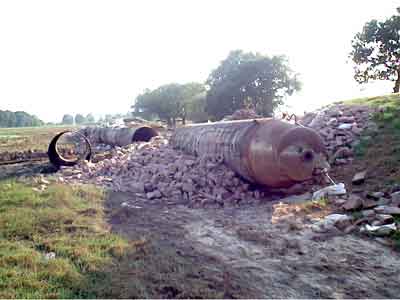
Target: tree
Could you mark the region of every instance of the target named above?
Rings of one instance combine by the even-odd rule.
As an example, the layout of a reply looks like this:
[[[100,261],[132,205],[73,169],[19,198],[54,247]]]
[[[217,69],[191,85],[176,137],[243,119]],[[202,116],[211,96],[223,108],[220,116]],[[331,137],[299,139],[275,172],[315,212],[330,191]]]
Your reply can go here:
[[[86,123],[86,118],[81,114],[77,114],[75,117],[75,123],[78,124],[82,124]]]
[[[135,103],[132,107],[134,110],[133,114],[141,116],[148,119],[152,118],[156,116],[165,121],[170,125],[175,125],[177,119],[180,118],[185,122],[187,116],[190,111],[192,103],[196,99],[195,96],[205,91],[204,85],[197,83],[179,84],[173,83],[171,84],[163,85],[154,90],[147,89],[141,94],[136,97]]]
[[[0,109],[0,127],[27,127],[40,126],[44,124],[43,121],[42,121],[35,116],[27,113],[23,111],[11,112],[13,111],[1,111]]]
[[[226,115],[231,114],[238,109],[247,108],[253,109],[259,114],[265,116],[271,116],[275,107],[283,103],[283,99],[285,95],[290,95],[295,91],[300,89],[300,83],[296,80],[296,76],[287,64],[287,59],[283,56],[273,56],[272,58],[258,53],[246,53],[241,50],[230,51],[230,53],[227,58],[221,62],[218,68],[211,72],[206,82],[208,89],[206,101],[206,111],[215,119],[221,119]]]
[[[86,122],[90,124],[93,123],[95,123],[95,119],[93,115],[94,114],[88,113],[90,114],[87,114],[86,118]]]
[[[396,82],[392,91],[395,93],[399,92],[400,86],[400,15],[395,15],[384,21],[371,20],[365,24],[362,31],[356,34],[352,41],[352,51],[349,56],[355,64],[354,68],[355,72],[354,78],[359,83],[365,83],[371,80],[388,80]]]
[[[68,114],[65,114],[62,119],[62,124],[67,125],[72,125],[74,123],[74,119],[72,115]]]
[[[18,111],[16,112],[15,113],[15,126],[18,127],[31,127],[40,126],[44,124],[43,121],[42,121],[35,116],[33,115],[31,115],[23,111]]]

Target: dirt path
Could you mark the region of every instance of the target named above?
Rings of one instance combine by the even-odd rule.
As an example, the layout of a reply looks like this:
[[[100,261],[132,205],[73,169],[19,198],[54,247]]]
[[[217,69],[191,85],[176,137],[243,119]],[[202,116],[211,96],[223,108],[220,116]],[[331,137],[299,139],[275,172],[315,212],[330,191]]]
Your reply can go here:
[[[313,233],[306,219],[294,222],[293,218],[273,220],[275,202],[239,208],[203,209],[191,209],[184,206],[163,206],[137,202],[132,195],[120,193],[110,193],[108,205],[113,213],[110,217],[110,222],[114,230],[134,239],[145,237],[156,243],[161,252],[173,249],[179,256],[195,265],[189,273],[201,274],[202,280],[208,280],[215,290],[224,290],[220,297],[297,298],[393,298],[400,296],[400,255],[388,248],[373,241],[352,235],[342,235],[338,232],[323,234]],[[175,283],[169,288],[175,291],[171,296],[178,297],[180,292],[179,284]]]

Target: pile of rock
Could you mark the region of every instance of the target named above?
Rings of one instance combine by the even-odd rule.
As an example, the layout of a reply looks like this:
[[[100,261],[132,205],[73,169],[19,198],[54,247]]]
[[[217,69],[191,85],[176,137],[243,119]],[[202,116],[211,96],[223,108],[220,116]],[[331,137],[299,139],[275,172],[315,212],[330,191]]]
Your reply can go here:
[[[264,192],[257,190],[252,190],[251,186],[238,177],[235,173],[215,158],[209,157],[195,157],[173,149],[168,144],[168,140],[164,137],[158,136],[147,142],[136,143],[122,148],[117,147],[113,149],[111,157],[94,164],[86,161],[71,168],[62,168],[58,174],[58,181],[74,183],[93,183],[114,190],[135,193],[135,200],[160,201],[170,204],[175,203],[184,204],[194,207],[234,205],[260,201],[265,196]]]
[[[241,109],[236,111],[231,115],[225,116],[223,120],[239,120],[250,119],[261,118],[261,116],[257,114],[254,110],[250,109]]]
[[[326,217],[322,220],[313,225],[313,230],[319,232],[332,229],[334,227],[338,228],[346,233],[357,231],[376,236],[383,236],[391,234],[394,230],[400,230],[395,221],[395,217],[400,217],[400,191],[389,194],[381,192],[368,192],[363,195],[349,194],[351,195],[337,197],[330,200],[339,207],[338,213]]]
[[[310,127],[318,131],[324,140],[328,153],[330,159],[330,163],[338,165],[345,164],[352,160],[354,147],[359,143],[359,138],[362,132],[365,130],[372,132],[377,131],[377,126],[371,119],[371,115],[377,110],[368,106],[358,105],[348,105],[340,104],[326,107],[315,113],[311,113],[304,116],[300,122],[304,126]]]
[[[0,152],[0,162],[17,161],[22,160],[20,161],[34,159],[45,158],[47,157],[47,153],[43,151],[37,150],[27,150],[25,151],[18,151],[10,152],[6,151],[4,152]]]

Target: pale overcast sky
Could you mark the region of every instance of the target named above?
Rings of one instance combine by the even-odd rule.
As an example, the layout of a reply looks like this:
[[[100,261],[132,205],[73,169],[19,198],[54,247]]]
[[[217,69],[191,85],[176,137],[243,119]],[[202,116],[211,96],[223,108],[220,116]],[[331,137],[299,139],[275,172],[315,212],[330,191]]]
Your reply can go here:
[[[357,31],[361,30],[364,23],[372,18],[380,19],[395,14],[400,2],[391,0],[295,1],[272,0],[256,1],[211,0],[185,1],[102,1],[98,0],[92,1],[26,1],[10,0],[0,2],[0,109],[23,110],[37,115],[46,121],[60,121],[64,113],[87,113],[92,112],[96,114],[127,112],[136,95],[146,88],[153,88],[166,83],[177,82],[204,81],[208,75],[231,50],[240,49],[271,55],[284,54],[288,56],[293,69],[301,74],[303,91],[287,100],[294,111],[309,110],[331,101],[358,96],[391,92],[391,84],[377,84],[362,91],[353,79],[352,67],[347,62],[351,39]]]

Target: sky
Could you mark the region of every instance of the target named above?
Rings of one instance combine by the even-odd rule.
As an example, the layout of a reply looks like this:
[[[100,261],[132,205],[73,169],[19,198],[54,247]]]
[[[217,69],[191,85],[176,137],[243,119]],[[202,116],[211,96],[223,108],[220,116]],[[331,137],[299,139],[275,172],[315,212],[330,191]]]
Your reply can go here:
[[[290,66],[299,73],[303,86],[302,91],[288,98],[286,102],[290,110],[296,112],[309,111],[333,101],[361,96],[391,93],[392,84],[385,81],[361,87],[354,81],[352,65],[348,58],[353,36],[362,29],[363,24],[373,18],[382,19],[395,14],[399,1],[385,0],[302,1],[268,0],[261,1],[209,0],[186,1],[180,0],[104,1],[98,0],[40,1],[0,0],[0,110],[23,110],[36,115],[45,121],[59,122],[65,113],[93,113],[98,116],[110,113],[127,113],[136,96],[146,88],[155,88],[160,85],[174,82],[183,83],[195,81],[204,82],[209,74],[231,50],[240,49],[257,52],[271,56],[283,54],[288,57]]]

